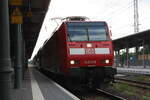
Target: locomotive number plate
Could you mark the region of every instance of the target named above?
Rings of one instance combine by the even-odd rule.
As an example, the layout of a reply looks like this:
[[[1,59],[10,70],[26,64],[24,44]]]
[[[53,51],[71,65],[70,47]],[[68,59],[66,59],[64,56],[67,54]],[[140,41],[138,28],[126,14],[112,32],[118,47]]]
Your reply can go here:
[[[84,62],[86,63],[84,64],[96,64],[96,61],[94,60],[88,60]]]
[[[86,54],[95,54],[95,49],[91,48],[86,48],[85,51]]]

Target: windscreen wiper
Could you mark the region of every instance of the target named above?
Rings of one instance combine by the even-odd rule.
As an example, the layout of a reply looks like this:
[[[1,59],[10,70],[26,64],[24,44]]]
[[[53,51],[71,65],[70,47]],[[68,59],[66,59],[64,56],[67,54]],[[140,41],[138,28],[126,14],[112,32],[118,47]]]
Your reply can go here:
[[[71,42],[72,42],[69,32],[67,35],[70,41]]]
[[[87,27],[86,29],[87,36],[88,42],[89,40],[89,32]]]

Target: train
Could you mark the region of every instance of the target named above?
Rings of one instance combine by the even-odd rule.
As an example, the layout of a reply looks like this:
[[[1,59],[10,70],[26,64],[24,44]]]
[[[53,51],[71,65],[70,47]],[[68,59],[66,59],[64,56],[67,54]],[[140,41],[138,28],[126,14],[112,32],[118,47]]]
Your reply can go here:
[[[112,41],[111,37],[111,33],[106,22],[104,21],[93,21],[87,20],[87,18],[86,17],[82,17],[72,16],[73,17],[69,17],[65,18],[59,27],[53,34],[51,38],[46,41],[38,54],[39,61],[40,63],[38,68],[43,69],[51,72],[57,74],[64,76],[64,78],[73,79],[79,79],[80,83],[90,87],[98,87],[102,84],[106,84],[114,81],[114,76],[116,73],[116,69],[113,65],[114,61],[114,53]]]

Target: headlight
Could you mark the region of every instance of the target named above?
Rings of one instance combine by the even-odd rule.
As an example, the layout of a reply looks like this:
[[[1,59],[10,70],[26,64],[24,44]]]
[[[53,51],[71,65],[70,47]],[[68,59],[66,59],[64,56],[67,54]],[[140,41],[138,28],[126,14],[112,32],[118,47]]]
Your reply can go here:
[[[107,65],[110,61],[109,60],[105,60],[105,62]]]
[[[70,64],[74,65],[72,64],[75,64],[75,62],[76,61],[72,60],[71,59]]]

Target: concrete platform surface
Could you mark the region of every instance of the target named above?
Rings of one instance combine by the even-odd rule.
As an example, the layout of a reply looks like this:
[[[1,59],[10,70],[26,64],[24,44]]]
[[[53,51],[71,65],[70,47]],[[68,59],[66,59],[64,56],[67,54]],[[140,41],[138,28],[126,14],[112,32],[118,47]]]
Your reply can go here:
[[[132,73],[141,74],[150,75],[150,69],[142,68],[117,68],[117,73],[124,73],[122,72]]]
[[[28,72],[25,75],[25,79],[23,81],[22,88],[20,89],[12,89],[11,92],[11,96],[12,100],[81,100],[75,96],[56,83],[42,74],[34,68],[30,68]]]

